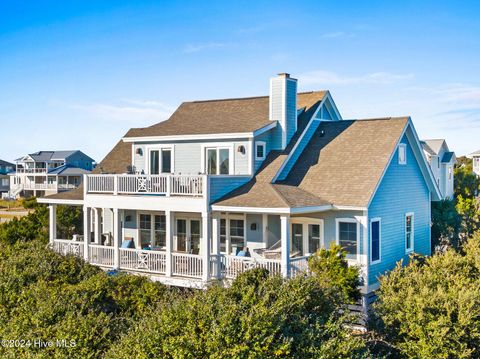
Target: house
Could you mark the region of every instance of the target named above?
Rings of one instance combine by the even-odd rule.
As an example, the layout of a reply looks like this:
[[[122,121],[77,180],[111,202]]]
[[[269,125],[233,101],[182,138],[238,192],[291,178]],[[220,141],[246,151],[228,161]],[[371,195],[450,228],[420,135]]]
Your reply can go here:
[[[8,173],[14,171],[15,164],[0,159],[0,197],[4,197],[5,194],[8,193],[10,186],[9,178]]]
[[[425,158],[411,118],[407,117],[358,120],[343,120],[329,91],[297,93],[297,81],[286,73],[270,79],[270,96],[188,102],[182,103],[168,120],[149,127],[130,129],[93,172],[86,176],[82,186],[75,190],[41,198],[40,202],[50,204],[50,244],[60,253],[73,253],[98,266],[148,274],[153,279],[170,285],[201,288],[214,278],[227,283],[239,273],[252,267],[265,267],[271,272],[291,277],[306,270],[308,257],[318,249],[337,243],[346,250],[349,264],[361,266],[362,292],[367,296],[378,287],[378,277],[395,266],[399,260],[407,260],[412,252],[430,255],[430,200],[440,200],[441,196],[430,168]],[[56,207],[60,204],[83,206],[85,231],[82,238],[58,238],[56,226]],[[249,248],[252,257],[237,256],[244,246]]]
[[[14,198],[18,196],[43,196],[77,188],[83,179],[83,175],[91,172],[95,163],[93,159],[77,149],[67,151],[41,151],[29,154],[16,159],[15,171],[9,174],[10,178],[10,190],[9,195]]]
[[[456,158],[455,153],[450,151],[445,140],[443,139],[430,139],[426,140],[422,140],[421,143],[425,155],[430,166],[436,182],[443,199],[452,199],[454,194],[454,166],[456,162]]]
[[[473,163],[473,172],[478,176],[480,176],[480,150],[477,151],[472,153],[467,156],[467,157],[472,159]]]

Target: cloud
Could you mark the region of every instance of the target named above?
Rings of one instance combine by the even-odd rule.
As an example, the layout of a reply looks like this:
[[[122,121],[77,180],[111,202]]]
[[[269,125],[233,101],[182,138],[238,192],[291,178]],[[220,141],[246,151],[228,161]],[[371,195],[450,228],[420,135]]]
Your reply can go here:
[[[186,53],[194,53],[202,51],[209,49],[220,48],[227,46],[228,45],[224,43],[214,42],[208,42],[210,43],[192,44],[188,44],[184,47],[183,52]]]
[[[136,125],[149,124],[162,121],[168,118],[175,109],[171,106],[164,103],[152,100],[138,100],[127,99],[121,100],[119,105],[110,104],[94,103],[89,104],[67,103],[59,101],[55,101],[56,103],[77,111],[81,111],[88,114],[92,118],[96,120],[114,121],[118,121],[135,123]]]
[[[409,80],[414,78],[414,74],[397,74],[385,72],[378,72],[356,76],[341,75],[335,72],[320,70],[305,73],[299,76],[301,83],[305,85],[343,85],[366,84],[383,85],[390,84],[401,81]]]
[[[336,32],[332,32],[323,34],[321,37],[324,38],[330,39],[344,37],[353,37],[356,35],[352,33],[347,33],[342,31],[338,31]]]

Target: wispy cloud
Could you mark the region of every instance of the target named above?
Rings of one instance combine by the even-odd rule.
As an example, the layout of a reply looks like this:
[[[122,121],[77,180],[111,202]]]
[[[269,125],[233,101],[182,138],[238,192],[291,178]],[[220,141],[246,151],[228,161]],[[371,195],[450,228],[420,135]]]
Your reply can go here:
[[[414,78],[414,74],[398,74],[386,72],[378,72],[355,76],[341,75],[335,72],[320,70],[305,73],[299,76],[301,83],[305,85],[342,85],[365,84],[372,84],[383,85],[390,84],[401,81],[409,80]]]
[[[184,47],[183,52],[186,53],[194,53],[210,49],[221,48],[227,46],[227,44],[226,43],[214,42],[207,42],[209,43],[192,44],[188,44]]]
[[[55,101],[56,105],[61,105],[74,110],[83,112],[88,114],[90,118],[97,120],[130,122],[140,125],[144,125],[162,121],[168,118],[174,110],[173,107],[162,102],[151,100],[125,99],[118,104],[112,104],[92,103],[88,104],[70,103],[59,101]]]
[[[340,31],[336,31],[338,32],[332,32],[326,33],[321,36],[323,38],[330,39],[344,37],[354,37],[355,35],[356,34]]]

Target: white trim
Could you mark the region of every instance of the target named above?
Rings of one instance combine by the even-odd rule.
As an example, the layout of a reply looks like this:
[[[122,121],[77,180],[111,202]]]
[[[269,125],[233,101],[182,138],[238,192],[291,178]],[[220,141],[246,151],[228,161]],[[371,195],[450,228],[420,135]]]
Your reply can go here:
[[[84,200],[63,199],[55,199],[46,197],[44,198],[38,198],[37,201],[38,203],[51,204],[61,204],[79,206],[83,206]]]
[[[122,140],[129,143],[132,142],[148,142],[171,141],[177,141],[200,140],[211,140],[213,139],[218,140],[227,139],[231,139],[254,138],[254,132],[244,132],[242,133],[236,133],[214,134],[188,135],[155,136],[135,137],[123,137]]]
[[[415,223],[414,212],[406,212],[404,218],[404,243],[405,253],[408,254],[413,252],[414,250],[415,227]],[[407,248],[407,243],[406,238],[407,232],[406,227],[407,223],[406,218],[411,215],[411,238],[410,240],[411,244],[411,248]]]
[[[358,263],[360,259],[360,223],[357,219],[353,218],[335,218],[336,231],[336,235],[335,240],[337,245],[340,245],[339,240],[340,242],[339,233],[339,224],[342,223],[356,223],[356,237],[357,242],[356,245],[357,249],[356,258],[356,262]],[[347,258],[347,260],[352,260],[348,258]]]
[[[206,174],[210,176],[229,176],[234,174],[234,161],[235,163],[234,154],[234,143],[215,142],[210,143],[205,143],[201,144],[201,171]],[[206,153],[206,149],[217,149],[217,172],[219,172],[219,168],[220,164],[219,159],[219,149],[229,149],[229,175],[223,174],[208,174],[207,170]]]
[[[398,152],[398,164],[401,165],[407,165],[407,145],[404,143],[399,143],[398,146],[397,150]],[[404,157],[403,160],[402,160],[400,155],[402,150],[403,152]]]
[[[253,134],[252,138],[255,137],[256,137],[274,128],[278,125],[278,122],[276,121],[271,121],[273,122],[261,128],[254,131]]]
[[[382,240],[382,230],[381,217],[376,217],[371,219],[370,218],[370,222],[369,231],[370,232],[369,239],[369,248],[370,248],[369,252],[370,264],[377,264],[381,262],[382,252],[381,248]],[[378,259],[374,261],[372,257],[372,230],[372,226],[373,222],[378,222],[379,224],[379,257]]]
[[[255,154],[255,159],[256,161],[265,160],[266,156],[266,142],[264,141],[255,141],[255,147],[254,145],[255,151],[254,156]],[[258,157],[257,154],[257,147],[261,147],[259,146],[263,146],[263,155],[262,157]]]
[[[367,211],[368,209],[368,207],[352,206],[345,206],[339,205],[341,206],[333,205],[332,204],[332,209],[337,210],[343,210],[360,211]]]
[[[242,207],[226,206],[212,205],[211,207],[213,211],[232,212],[264,213],[268,213],[277,214],[277,213],[284,214],[298,214],[305,213],[320,212],[327,211],[332,209],[331,205],[320,206],[304,207],[293,208],[285,207],[276,208],[258,207]]]

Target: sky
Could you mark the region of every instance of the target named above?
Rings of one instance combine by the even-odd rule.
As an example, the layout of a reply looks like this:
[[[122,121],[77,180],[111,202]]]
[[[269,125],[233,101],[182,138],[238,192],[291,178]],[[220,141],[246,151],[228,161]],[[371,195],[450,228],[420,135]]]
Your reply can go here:
[[[480,148],[480,1],[261,1],[108,1],[18,1],[0,0],[0,158],[11,161],[24,154],[44,150],[80,149],[99,162],[129,128],[147,126],[166,119],[182,101],[268,95],[269,78],[281,72],[287,72],[299,80],[299,91],[329,89],[344,119],[411,115],[420,138],[445,138],[451,150],[462,156]]]

